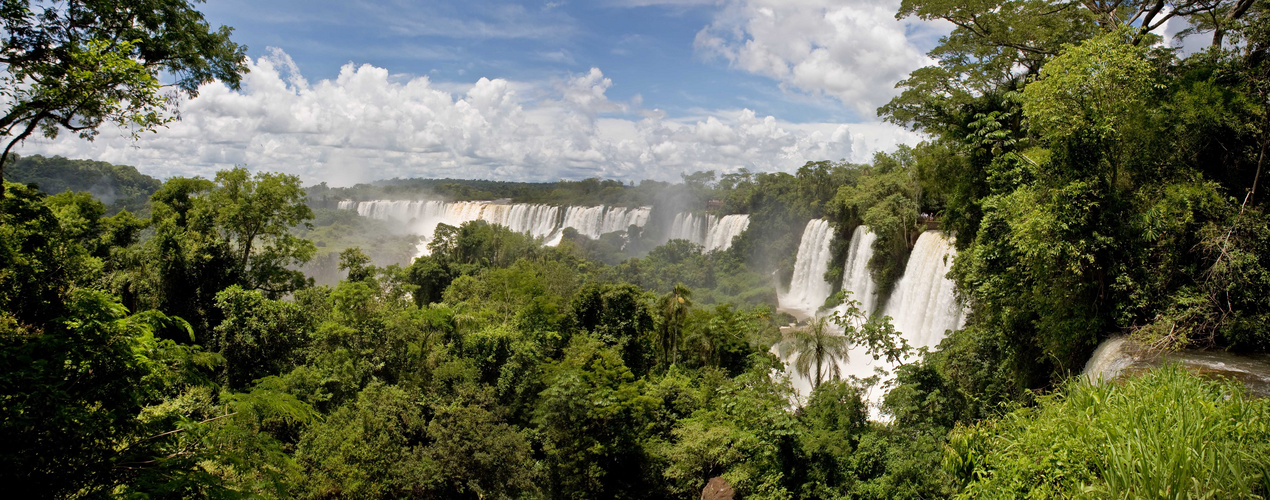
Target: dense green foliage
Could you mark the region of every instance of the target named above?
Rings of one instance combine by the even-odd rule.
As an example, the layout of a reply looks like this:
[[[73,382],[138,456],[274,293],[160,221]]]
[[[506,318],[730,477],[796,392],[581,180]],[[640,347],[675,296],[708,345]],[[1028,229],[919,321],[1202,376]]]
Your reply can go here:
[[[9,182],[0,201],[0,480],[21,497],[512,498],[695,498],[709,479],[721,476],[745,498],[1120,497],[1265,497],[1270,494],[1270,407],[1233,386],[1171,368],[1097,387],[1069,381],[1098,341],[1122,331],[1155,348],[1212,347],[1264,351],[1270,346],[1270,199],[1256,192],[1270,138],[1270,6],[1263,1],[1188,2],[1163,14],[1150,3],[904,1],[900,14],[951,21],[956,27],[932,52],[936,65],[914,72],[882,115],[930,134],[930,141],[878,156],[868,165],[812,161],[792,173],[693,173],[675,185],[592,180],[536,185],[474,181],[399,181],[347,189],[301,188],[296,177],[234,169],[203,178],[170,178],[149,195],[144,220],[75,190],[52,195]],[[788,282],[803,225],[824,216],[837,235],[829,282],[840,282],[847,236],[862,223],[877,233],[871,270],[886,295],[920,232],[933,223],[954,234],[959,251],[952,275],[971,316],[934,350],[913,350],[885,317],[866,318],[859,309],[782,333],[791,318],[773,310],[776,288]],[[666,217],[592,241],[568,230],[557,248],[483,221],[438,227],[424,257],[402,262],[418,240],[331,206],[340,199],[428,196],[569,204],[655,205],[665,212],[749,213],[752,223],[728,251],[705,254],[686,241],[661,242]],[[1153,44],[1161,16],[1179,15],[1214,33],[1214,48],[1185,58]],[[834,367],[849,354],[887,362],[894,381],[840,379]],[[777,344],[816,385],[809,395],[796,394],[772,349]],[[300,272],[321,247],[326,253],[321,287]],[[870,391],[886,392],[879,408],[868,404]]]
[[[154,496],[220,496],[234,491],[269,497],[389,496],[537,498],[677,497],[698,490],[712,476],[723,475],[742,492],[758,498],[843,492],[879,484],[904,484],[918,492],[945,487],[918,476],[892,476],[912,442],[866,422],[860,388],[826,380],[806,413],[789,409],[792,392],[768,350],[778,337],[770,308],[714,301],[738,295],[702,285],[703,298],[675,279],[704,283],[708,274],[674,259],[745,268],[726,253],[706,255],[672,246],[614,267],[585,258],[585,250],[571,242],[545,249],[526,236],[480,222],[441,228],[430,255],[407,267],[377,267],[357,248],[339,254],[347,278],[333,287],[298,285],[284,301],[277,288],[293,282],[291,272],[268,264],[304,257],[304,246],[279,229],[307,216],[292,177],[226,171],[213,180],[175,178],[155,193],[148,237],[102,237],[114,223],[91,197],[47,196],[14,183],[6,193],[6,276],[21,293],[3,296],[3,419],[7,481],[16,491],[71,496],[141,492]],[[860,439],[870,447],[867,463],[844,462]],[[154,309],[133,315],[108,290],[123,288],[133,307]],[[628,283],[625,275],[649,282],[648,288]],[[936,454],[938,441],[925,441],[922,448]],[[30,257],[53,241],[43,260]]]
[[[1208,347],[1265,350],[1270,343],[1266,297],[1270,266],[1265,212],[1268,198],[1256,192],[1270,132],[1270,66],[1267,62],[1266,4],[1254,2],[1194,3],[1190,19],[1221,19],[1221,39],[1237,38],[1239,46],[1219,45],[1182,59],[1173,51],[1152,46],[1156,35],[1129,21],[1136,5],[1109,6],[1015,2],[996,9],[933,1],[905,3],[900,14],[949,20],[959,27],[933,52],[939,64],[916,72],[902,84],[905,92],[879,111],[887,118],[933,134],[933,139],[912,150],[924,207],[936,210],[945,228],[956,232],[959,253],[953,273],[962,295],[974,311],[966,329],[950,338],[935,367],[968,396],[1025,401],[1028,389],[1044,388],[1079,369],[1099,340],[1126,330],[1154,348]]]

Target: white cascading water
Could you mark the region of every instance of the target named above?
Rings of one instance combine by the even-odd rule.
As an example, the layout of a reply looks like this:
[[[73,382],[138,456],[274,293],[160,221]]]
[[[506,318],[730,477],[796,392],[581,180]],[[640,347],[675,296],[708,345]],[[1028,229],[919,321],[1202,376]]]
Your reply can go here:
[[[828,269],[831,257],[830,247],[833,239],[833,234],[830,224],[825,219],[812,219],[805,227],[796,257],[794,271],[788,292],[777,296],[781,308],[801,313],[805,316],[813,316],[831,293],[832,285],[824,280],[824,275]]]
[[[749,214],[735,214],[725,216],[713,222],[707,232],[703,246],[705,252],[721,251],[726,250],[731,246],[734,238],[749,228]]]
[[[710,215],[704,215],[691,212],[681,212],[675,215],[667,240],[679,239],[686,240],[697,245],[704,245],[709,229],[717,223],[717,217]]]
[[[618,231],[625,231],[632,225],[643,227],[647,222],[651,210],[650,207],[627,208],[623,207],[610,207],[601,205],[593,207],[567,207],[561,229],[565,227],[572,227],[582,235],[592,239],[597,239],[603,234]],[[560,235],[550,240],[548,244],[558,244],[560,240]]]
[[[1169,364],[1176,364],[1201,377],[1241,382],[1249,395],[1261,398],[1270,398],[1270,356],[1264,353],[1252,354],[1239,354],[1218,350],[1207,351],[1195,349],[1184,349],[1177,351],[1152,352],[1126,337],[1118,336],[1106,340],[1099,345],[1085,365],[1082,375],[1091,382],[1100,383],[1138,374]]]
[[[545,239],[545,244],[554,245],[561,241],[563,228],[572,227],[585,236],[594,239],[605,233],[626,230],[630,225],[643,226],[647,223],[650,207],[629,208],[619,207],[568,207],[563,210],[559,207],[541,204],[512,204],[483,201],[451,202],[419,200],[411,201],[376,200],[363,202],[340,201],[339,209],[355,210],[362,216],[376,219],[398,221],[406,224],[408,230],[423,237],[419,250],[420,256],[427,253],[427,244],[432,238],[438,223],[457,226],[469,221],[480,220],[504,226],[514,231]]]
[[[876,235],[867,226],[861,225],[854,230],[850,244],[847,259],[844,264],[844,274],[842,284],[842,290],[849,292],[848,298],[859,303],[860,307],[866,318],[876,311],[876,285],[867,264],[873,255],[872,245],[876,240]]]
[[[730,248],[734,237],[747,229],[749,225],[749,214],[736,214],[719,217],[712,215],[705,215],[688,212],[681,212],[675,215],[667,240],[678,239],[686,240],[703,247],[703,252],[721,251]]]
[[[965,310],[956,300],[954,282],[947,277],[956,254],[950,240],[940,231],[926,231],[920,235],[911,253],[903,275],[897,283],[882,312],[893,318],[894,326],[913,347],[935,347],[945,336],[946,330],[960,329],[965,323]]]
[[[866,265],[872,254],[872,244],[876,237],[868,228],[861,226],[854,231],[844,271],[843,289],[852,291],[852,297],[863,304],[867,313],[884,313],[891,316],[896,328],[913,347],[933,347],[944,338],[944,330],[957,329],[964,325],[965,317],[964,311],[956,302],[954,293],[955,285],[946,275],[955,256],[955,250],[948,239],[940,232],[928,231],[920,236],[906,266],[905,272],[882,311],[877,310],[876,289]],[[870,419],[885,420],[880,411],[880,404],[893,379],[894,366],[884,360],[874,360],[861,346],[852,346],[847,359],[838,365],[843,378],[856,377],[861,379],[875,375],[879,367],[889,373],[865,395],[870,404]],[[790,378],[799,395],[805,398],[812,392],[810,378],[791,373]]]
[[[1119,377],[1123,371],[1138,362],[1142,356],[1143,350],[1123,336],[1119,336],[1108,339],[1098,346],[1084,367],[1082,374],[1090,381],[1095,383],[1110,381]]]

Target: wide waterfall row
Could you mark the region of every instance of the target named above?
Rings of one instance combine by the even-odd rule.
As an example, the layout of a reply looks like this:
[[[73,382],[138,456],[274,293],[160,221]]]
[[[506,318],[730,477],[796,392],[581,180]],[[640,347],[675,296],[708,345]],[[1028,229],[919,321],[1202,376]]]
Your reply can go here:
[[[956,254],[951,242],[941,231],[927,231],[920,235],[909,258],[904,274],[898,282],[885,307],[885,314],[892,317],[896,330],[902,332],[906,340],[915,347],[934,347],[945,337],[946,330],[960,329],[965,323],[965,311],[955,299],[955,283],[947,277]]]
[[[780,307],[809,316],[814,315],[831,293],[833,287],[823,279],[828,269],[832,255],[830,249],[833,237],[832,229],[828,221],[821,219],[815,219],[808,222],[803,232],[795,262],[795,266],[788,292],[778,296]]]
[[[745,214],[728,215],[721,218],[713,215],[698,214],[690,212],[682,212],[677,214],[673,220],[671,229],[668,235],[668,239],[683,239],[703,247],[704,252],[727,250],[731,245],[734,237],[747,229],[749,225],[749,216]]]
[[[630,225],[643,226],[648,222],[650,207],[631,208],[602,206],[590,207],[559,207],[541,204],[514,204],[483,201],[451,202],[418,200],[410,201],[375,200],[362,202],[340,201],[339,209],[353,210],[366,217],[403,223],[409,231],[422,236],[424,241],[420,248],[420,254],[426,253],[426,243],[430,241],[438,224],[458,226],[466,222],[480,220],[507,227],[513,231],[543,238],[548,245],[559,244],[565,227],[570,227],[593,240],[605,233],[626,230]]]

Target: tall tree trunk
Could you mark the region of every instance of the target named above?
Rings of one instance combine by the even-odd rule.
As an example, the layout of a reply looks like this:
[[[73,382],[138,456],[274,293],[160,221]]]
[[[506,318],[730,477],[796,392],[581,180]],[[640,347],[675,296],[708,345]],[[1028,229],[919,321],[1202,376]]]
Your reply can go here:
[[[818,351],[816,361],[816,375],[814,380],[813,389],[814,391],[821,384],[823,371],[822,367],[823,357],[823,353]]]

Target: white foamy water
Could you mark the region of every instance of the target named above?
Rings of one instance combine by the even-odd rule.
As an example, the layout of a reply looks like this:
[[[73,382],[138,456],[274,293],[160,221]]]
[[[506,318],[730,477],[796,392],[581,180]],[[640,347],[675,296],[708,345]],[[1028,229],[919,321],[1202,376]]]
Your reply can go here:
[[[667,240],[683,239],[697,245],[704,245],[708,229],[717,222],[717,217],[712,215],[697,214],[692,212],[680,212],[675,215]]]
[[[1138,362],[1142,351],[1135,345],[1122,336],[1108,339],[1098,346],[1084,367],[1082,374],[1092,382],[1098,383],[1116,379],[1127,368]]]
[[[802,235],[788,292],[777,296],[781,308],[800,312],[807,316],[814,315],[831,293],[832,285],[824,280],[824,275],[828,269],[831,257],[830,247],[832,242],[833,234],[830,224],[825,219],[815,219],[808,222]]]
[[[906,266],[905,272],[882,311],[893,318],[893,324],[905,340],[914,347],[934,347],[943,339],[946,330],[960,328],[965,322],[965,311],[955,302],[955,284],[946,276],[956,254],[949,241],[941,232],[927,231],[920,236]],[[852,297],[863,304],[867,314],[877,312],[876,287],[867,268],[867,262],[872,254],[871,246],[876,237],[868,228],[862,226],[855,229],[844,271],[843,288],[852,291]],[[848,359],[838,365],[844,379],[850,377],[864,378],[875,375],[877,369],[885,370],[886,375],[865,395],[870,407],[870,419],[885,420],[880,411],[880,403],[893,382],[894,365],[883,360],[875,360],[859,345],[850,350]],[[811,379],[794,373],[786,366],[795,390],[804,398],[811,394]]]
[[[667,240],[683,239],[703,247],[703,252],[721,251],[730,248],[734,238],[749,227],[749,214],[736,214],[719,217],[712,215],[681,212],[675,215]]]
[[[1250,354],[1239,354],[1218,350],[1207,351],[1192,349],[1183,349],[1179,351],[1150,352],[1124,336],[1106,339],[1095,351],[1084,367],[1082,376],[1094,383],[1110,381],[1155,369],[1167,364],[1176,364],[1198,376],[1214,379],[1224,379],[1240,382],[1248,395],[1261,398],[1270,398],[1270,355],[1264,353]]]
[[[506,227],[513,231],[544,239],[544,244],[553,245],[560,243],[564,227],[572,227],[584,236],[594,239],[605,233],[626,230],[631,225],[643,227],[647,222],[651,207],[630,208],[601,206],[593,207],[559,207],[542,204],[515,204],[484,201],[452,202],[421,200],[375,200],[363,202],[340,201],[339,209],[354,210],[365,217],[399,222],[405,225],[407,230],[424,238],[418,250],[419,255],[425,255],[438,223],[457,226],[470,221],[481,220]]]
[[[721,251],[729,249],[734,238],[749,228],[749,214],[734,214],[722,217],[712,224],[707,232],[703,246],[705,252]]]
[[[935,347],[945,336],[945,331],[959,329],[964,326],[966,311],[955,299],[955,283],[947,277],[956,253],[949,239],[940,231],[926,231],[920,235],[911,253],[904,272],[882,311],[892,318],[896,330],[903,333],[903,337],[914,347]]]
[[[876,241],[876,234],[864,225],[860,225],[854,230],[850,244],[847,259],[844,264],[844,274],[842,284],[842,290],[850,292],[848,299],[858,301],[866,318],[876,311],[876,285],[867,265],[873,254],[872,244]]]
[[[592,239],[598,239],[602,234],[619,231],[625,231],[632,225],[642,227],[646,224],[651,211],[650,207],[629,208],[621,207],[611,207],[602,205],[593,207],[567,207],[562,227],[572,227],[581,234]],[[558,243],[561,238],[557,237],[552,244]]]

